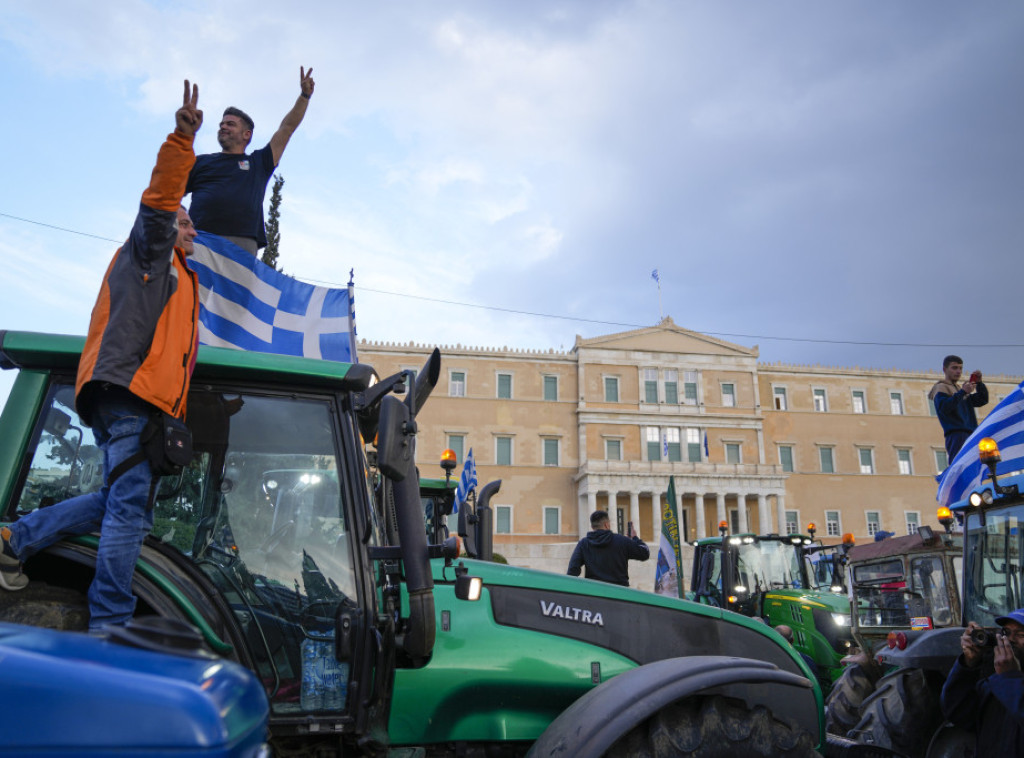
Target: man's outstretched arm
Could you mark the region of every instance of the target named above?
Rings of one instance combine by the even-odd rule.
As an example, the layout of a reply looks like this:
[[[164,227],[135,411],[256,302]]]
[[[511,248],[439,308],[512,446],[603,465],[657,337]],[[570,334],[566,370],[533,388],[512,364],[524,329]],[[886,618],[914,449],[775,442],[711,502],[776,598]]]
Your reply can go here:
[[[300,94],[292,108],[286,115],[270,141],[274,165],[277,166],[292,135],[301,123],[305,115],[309,102],[314,90],[315,83],[312,77],[312,67],[308,72],[300,66]]]

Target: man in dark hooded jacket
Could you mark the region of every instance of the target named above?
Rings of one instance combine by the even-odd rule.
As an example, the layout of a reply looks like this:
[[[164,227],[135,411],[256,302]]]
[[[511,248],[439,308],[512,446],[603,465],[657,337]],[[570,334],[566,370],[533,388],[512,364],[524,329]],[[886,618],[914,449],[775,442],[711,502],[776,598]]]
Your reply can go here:
[[[582,566],[586,567],[585,577],[624,586],[629,586],[628,568],[628,559],[643,561],[649,560],[650,552],[648,546],[636,535],[630,521],[628,537],[614,533],[611,529],[609,516],[606,511],[597,510],[590,517],[592,529],[587,536],[579,541],[571,557],[567,573],[574,576],[580,576]]]

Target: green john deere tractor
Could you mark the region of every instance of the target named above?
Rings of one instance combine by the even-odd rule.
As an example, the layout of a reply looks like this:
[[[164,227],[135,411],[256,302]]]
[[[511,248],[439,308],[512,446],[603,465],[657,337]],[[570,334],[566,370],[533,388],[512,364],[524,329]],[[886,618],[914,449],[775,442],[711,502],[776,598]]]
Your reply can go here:
[[[842,673],[841,660],[852,651],[853,640],[850,630],[850,606],[843,581],[842,546],[822,546],[805,534],[782,535],[728,534],[721,525],[721,537],[696,540],[690,594],[698,602],[735,611],[746,616],[760,619],[770,626],[787,625],[793,630],[795,647],[815,662],[821,684],[827,690]]]
[[[142,549],[133,579],[137,615],[182,620],[195,627],[202,648],[254,671],[267,693],[272,748],[277,756],[630,756],[651,755],[655,744],[675,755],[810,755],[830,749],[876,754],[835,739],[826,747],[822,691],[799,654],[768,626],[730,611],[594,581],[458,557],[454,539],[427,541],[415,447],[418,414],[440,374],[440,353],[436,350],[421,371],[378,377],[372,367],[204,347],[199,352],[188,403],[195,457],[179,476],[163,478],[155,499],[154,528]],[[0,331],[0,366],[19,371],[0,419],[0,520],[11,523],[36,509],[103,486],[102,460],[91,432],[74,411],[74,383],[82,338]],[[60,541],[25,562],[29,588],[0,595],[0,619],[72,631],[85,629],[99,537],[87,535]],[[483,491],[464,527],[484,556],[491,536]]]

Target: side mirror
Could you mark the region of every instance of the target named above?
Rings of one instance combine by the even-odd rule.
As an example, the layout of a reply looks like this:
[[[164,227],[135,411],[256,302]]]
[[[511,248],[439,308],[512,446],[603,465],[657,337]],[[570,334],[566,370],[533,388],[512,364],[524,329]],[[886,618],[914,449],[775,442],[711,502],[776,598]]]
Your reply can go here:
[[[411,435],[409,434],[412,418],[408,407],[394,396],[388,395],[382,399],[376,442],[378,467],[383,474],[393,481],[398,482],[404,479],[409,468],[412,455]]]

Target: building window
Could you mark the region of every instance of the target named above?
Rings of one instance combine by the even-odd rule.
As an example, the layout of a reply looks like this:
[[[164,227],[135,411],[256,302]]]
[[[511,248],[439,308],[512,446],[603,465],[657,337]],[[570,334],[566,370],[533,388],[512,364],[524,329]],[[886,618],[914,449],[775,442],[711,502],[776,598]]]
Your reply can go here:
[[[788,409],[787,388],[776,385],[773,389],[774,409],[784,411]]]
[[[826,531],[827,536],[834,537],[840,536],[841,534],[840,512],[835,510],[829,511],[825,511]]]
[[[911,456],[911,451],[908,449],[897,449],[898,468],[900,475],[913,475]]]
[[[799,534],[799,512],[795,510],[785,510],[785,531],[786,535]]]
[[[560,533],[560,508],[553,506],[545,506],[543,510],[544,530],[544,534],[552,535],[556,535]]]
[[[904,511],[907,531],[908,536],[917,533],[920,522],[920,513],[913,511]]]
[[[622,460],[622,444],[620,439],[605,439],[605,460],[616,461]]]
[[[852,390],[852,398],[853,412],[856,414],[864,414],[867,412],[866,401],[866,395],[864,390]]]
[[[700,430],[696,428],[688,428],[686,431],[687,445],[687,461],[693,463],[701,462],[702,458],[701,453],[701,449]]]
[[[825,388],[815,388],[812,390],[813,400],[813,405],[816,412],[828,412],[827,394]]]
[[[859,468],[861,474],[874,474],[875,472],[873,458],[873,450],[869,448],[858,448]]]
[[[739,464],[742,462],[741,457],[741,443],[725,443],[726,463],[735,464]]]
[[[498,534],[512,534],[512,506],[508,505],[496,505],[494,512],[495,532]]]
[[[512,399],[512,375],[507,373],[497,373],[497,399]]]
[[[513,459],[513,439],[510,437],[495,437],[495,446],[496,454],[495,459],[496,465],[501,465],[508,466],[512,465]]]
[[[928,414],[933,417],[937,416],[937,412],[933,400],[926,395],[925,398],[925,404],[928,409]]]
[[[661,461],[661,442],[658,427],[648,427],[646,430],[647,461]]]
[[[696,405],[698,396],[697,389],[697,372],[693,371],[686,371],[684,374],[684,404],[689,405]]]
[[[664,430],[666,449],[662,451],[667,453],[667,460],[671,462],[681,462],[680,430],[677,428],[667,428]]]
[[[723,407],[736,407],[735,386],[733,383],[724,383],[721,385],[722,397],[722,403]]]
[[[678,404],[678,372],[675,370],[666,370],[664,375],[665,377],[664,386],[665,404]]]
[[[604,377],[604,388],[605,402],[619,402],[619,386],[618,377]]]
[[[934,453],[936,469],[936,473],[941,473],[948,467],[948,456],[946,450],[936,449],[935,448]]]
[[[820,447],[819,449],[820,465],[821,473],[830,474],[835,473],[834,456],[834,451],[832,447]]]
[[[880,515],[880,511],[866,511],[865,514],[866,518],[868,535],[873,537],[881,528]]]
[[[543,464],[546,466],[559,466],[559,454],[560,440],[556,438],[545,438],[543,441]]]
[[[464,448],[465,436],[463,435],[451,434],[447,438],[447,447],[455,453],[457,463],[461,465],[464,461]]]
[[[545,375],[543,378],[543,385],[544,401],[557,401],[558,397],[558,377],[553,375]]]
[[[780,464],[784,472],[794,472],[793,451],[793,447],[788,445],[781,445],[778,447]]]
[[[904,407],[902,393],[894,391],[890,393],[890,407],[892,415],[904,415]]]
[[[644,402],[654,404],[658,403],[658,373],[656,369],[644,369]]]
[[[452,397],[464,397],[466,393],[466,376],[465,372],[457,371],[450,371],[449,394]]]

